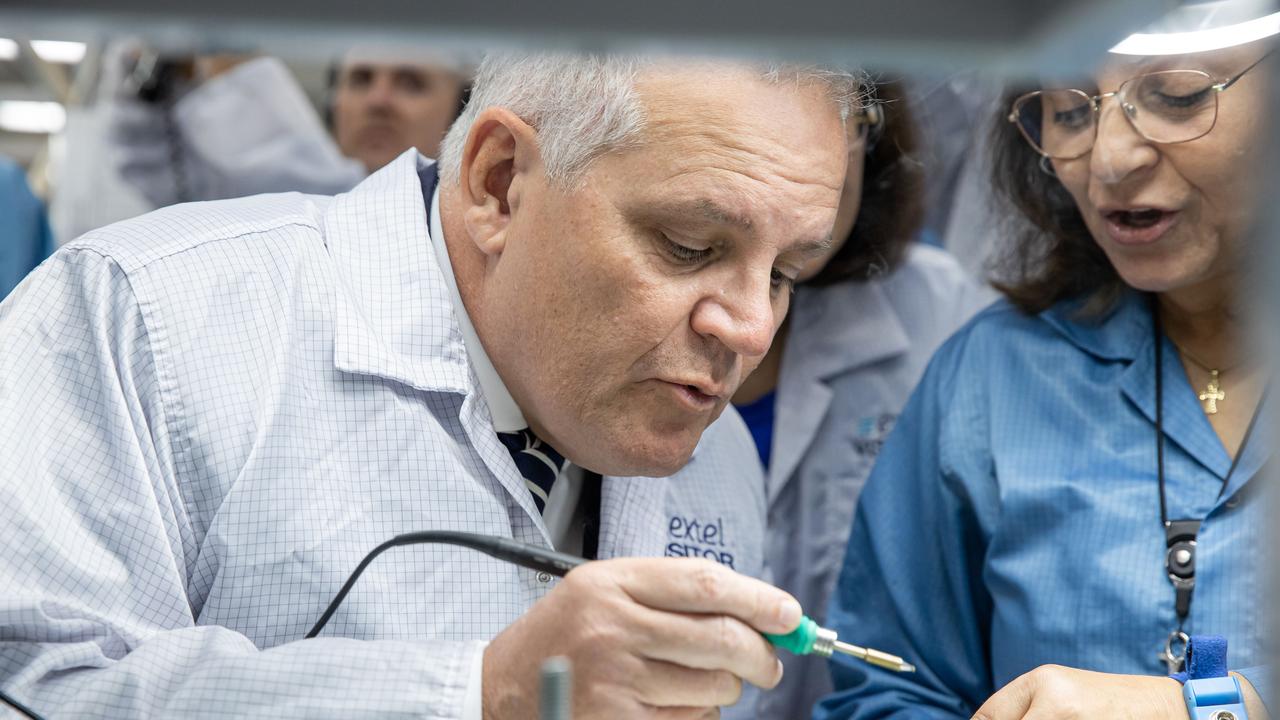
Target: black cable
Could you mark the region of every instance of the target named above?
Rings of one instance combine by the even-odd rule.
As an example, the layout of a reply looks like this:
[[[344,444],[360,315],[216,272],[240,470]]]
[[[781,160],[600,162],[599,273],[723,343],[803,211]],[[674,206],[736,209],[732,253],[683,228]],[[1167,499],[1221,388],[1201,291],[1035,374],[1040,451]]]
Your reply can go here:
[[[1165,487],[1164,464],[1163,398],[1163,335],[1162,322],[1158,301],[1153,293],[1151,297],[1152,306],[1155,362],[1155,390],[1156,420],[1155,425],[1156,439],[1158,479],[1161,525],[1166,529],[1169,525]]]
[[[20,713],[32,720],[43,720],[42,716],[35,712],[0,689],[0,700],[15,709]]]
[[[341,588],[312,629],[306,634],[306,638],[315,638],[329,621],[367,566],[380,554],[393,547],[418,544],[446,544],[466,547],[523,567],[560,577],[587,561],[582,558],[519,542],[511,539],[457,531],[423,531],[399,535],[381,544],[365,556]]]
[[[570,570],[588,561],[582,558],[504,538],[471,533],[448,531],[424,531],[399,535],[381,544],[365,556],[331,602],[313,628],[307,633],[306,638],[314,638],[326,625],[368,565],[383,552],[394,547],[418,544],[447,544],[471,548],[495,558],[537,571],[547,572],[557,577],[564,577]],[[0,700],[32,720],[44,720],[40,715],[0,689]]]

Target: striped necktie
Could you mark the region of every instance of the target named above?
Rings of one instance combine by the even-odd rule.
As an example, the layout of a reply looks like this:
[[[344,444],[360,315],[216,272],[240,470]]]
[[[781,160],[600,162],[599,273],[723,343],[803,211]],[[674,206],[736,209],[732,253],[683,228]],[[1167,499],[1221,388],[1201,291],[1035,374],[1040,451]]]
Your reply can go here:
[[[510,453],[526,484],[540,513],[544,512],[553,484],[566,463],[565,458],[553,448],[536,437],[530,428],[518,431],[497,433],[500,440]]]

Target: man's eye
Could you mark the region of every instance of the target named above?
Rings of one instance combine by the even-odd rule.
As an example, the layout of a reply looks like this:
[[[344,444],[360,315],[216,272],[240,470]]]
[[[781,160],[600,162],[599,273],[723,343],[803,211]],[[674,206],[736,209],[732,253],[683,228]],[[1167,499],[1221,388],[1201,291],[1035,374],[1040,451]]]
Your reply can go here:
[[[771,274],[771,286],[776,290],[786,290],[790,292],[794,292],[796,280],[788,276],[775,268]]]
[[[349,87],[356,88],[362,88],[367,86],[371,83],[372,75],[369,71],[362,69],[357,69],[348,73],[345,84]]]
[[[418,73],[408,72],[401,72],[396,75],[395,83],[398,88],[403,91],[414,94],[421,93],[428,89],[428,79],[423,75]]]
[[[691,265],[699,263],[703,261],[709,257],[712,251],[711,249],[694,249],[680,244],[673,241],[663,233],[662,238],[666,246],[668,253],[678,262]]]

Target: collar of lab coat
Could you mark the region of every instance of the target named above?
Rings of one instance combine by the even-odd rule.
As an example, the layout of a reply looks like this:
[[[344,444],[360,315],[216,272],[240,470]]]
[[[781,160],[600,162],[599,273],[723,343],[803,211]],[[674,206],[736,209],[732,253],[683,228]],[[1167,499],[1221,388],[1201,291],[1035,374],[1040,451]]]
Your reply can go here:
[[[411,149],[346,194],[336,197],[325,215],[325,239],[346,297],[338,300],[335,310],[335,365],[340,371],[390,379],[421,391],[463,394],[459,420],[495,477],[534,522],[544,541],[549,542],[546,529],[521,476],[494,432],[487,402],[477,383],[450,290],[429,236],[429,220],[425,197],[433,191],[437,178],[435,165]]]
[[[451,299],[467,353],[471,361],[479,385],[488,403],[495,430],[499,432],[513,432],[525,429],[528,425],[521,410],[493,365],[479,338],[458,290],[445,239],[440,212],[439,183],[430,183],[423,181],[424,198],[429,194],[432,198],[429,209],[429,231],[438,266],[449,289]],[[429,170],[434,171],[436,166],[431,166]]]
[[[546,543],[550,542],[542,519],[514,464],[491,430],[487,407],[471,366],[462,330],[454,312],[453,299],[429,236],[429,217],[424,196],[430,196],[437,179],[434,164],[411,149],[346,194],[337,196],[324,214],[326,244],[333,257],[343,295],[336,304],[335,367],[344,372],[387,378],[422,391],[459,393],[468,396],[461,409],[464,428],[487,460],[494,475],[530,517]],[[600,555],[662,555],[662,508],[666,479],[608,478],[603,486]]]
[[[1149,295],[1135,291],[1127,291],[1110,311],[1098,317],[1083,318],[1079,313],[1083,300],[1063,301],[1040,314],[1042,320],[1080,349],[1104,362],[1125,362],[1129,364],[1120,377],[1120,389],[1129,401],[1154,424],[1156,419],[1155,351]],[[1204,413],[1178,358],[1176,347],[1166,338],[1162,338],[1164,402],[1163,430],[1166,438],[1175,443],[1210,472],[1225,480],[1232,462]],[[1258,472],[1271,455],[1270,444],[1262,439],[1270,436],[1269,408],[1262,408],[1260,427],[1255,429],[1228,487],[1224,488],[1223,498],[1229,497]],[[1264,401],[1270,408],[1273,400],[1269,397]]]
[[[1102,360],[1119,361],[1131,361],[1138,357],[1141,350],[1150,349],[1151,319],[1147,296],[1135,291],[1127,291],[1108,312],[1096,317],[1083,317],[1080,312],[1086,303],[1084,299],[1061,302],[1044,311],[1040,316],[1043,320],[1077,347]]]
[[[776,499],[816,435],[832,399],[831,379],[873,364],[902,355],[909,350],[909,340],[900,318],[879,282],[874,280],[862,283],[847,282],[824,287],[803,287],[796,294],[779,381],[779,397],[786,400],[778,404],[775,426],[787,428],[787,432],[774,434],[769,482],[769,501]]]
[[[427,179],[434,183],[434,166],[411,149],[347,193],[334,198],[324,217],[326,243],[346,297],[336,302],[335,365],[340,371],[388,378],[422,391],[468,394],[472,391],[472,376],[461,330],[453,313],[450,293],[436,261],[427,229],[428,221],[421,181]]]

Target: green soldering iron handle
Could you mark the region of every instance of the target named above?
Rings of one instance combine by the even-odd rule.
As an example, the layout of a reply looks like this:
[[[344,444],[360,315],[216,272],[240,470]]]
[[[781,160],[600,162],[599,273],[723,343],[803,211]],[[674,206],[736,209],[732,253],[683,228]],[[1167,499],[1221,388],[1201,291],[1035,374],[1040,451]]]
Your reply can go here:
[[[769,640],[774,646],[788,651],[796,655],[806,655],[811,653],[817,638],[818,624],[807,616],[803,616],[801,621],[796,630],[784,635],[764,633],[765,638]]]

